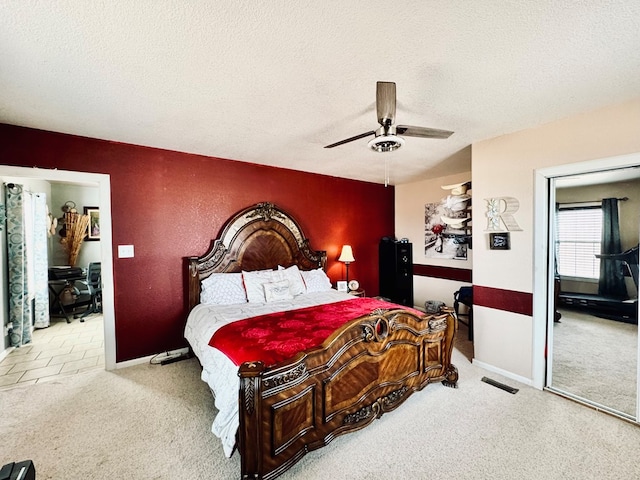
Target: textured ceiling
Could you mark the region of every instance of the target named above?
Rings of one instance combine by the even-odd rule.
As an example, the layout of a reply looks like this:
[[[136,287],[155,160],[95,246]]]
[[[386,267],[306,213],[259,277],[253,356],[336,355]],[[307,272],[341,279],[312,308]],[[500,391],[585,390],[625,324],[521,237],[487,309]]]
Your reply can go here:
[[[85,136],[383,183],[386,163],[392,185],[470,170],[470,144],[640,96],[640,2],[636,1],[402,1],[317,1],[295,0],[213,2],[209,1],[120,0],[106,1],[66,0],[50,1],[3,0],[0,4],[0,122]],[[376,128],[375,85],[377,80],[397,82],[397,123],[455,131],[447,141],[407,137],[405,146],[394,153],[376,153],[366,149],[367,138],[328,150],[323,146]]]

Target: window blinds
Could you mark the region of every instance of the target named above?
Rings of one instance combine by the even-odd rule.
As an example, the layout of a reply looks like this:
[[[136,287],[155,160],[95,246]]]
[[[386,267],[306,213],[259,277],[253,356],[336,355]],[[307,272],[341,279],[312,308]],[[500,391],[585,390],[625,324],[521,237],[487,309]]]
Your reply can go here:
[[[559,275],[573,277],[599,279],[600,262],[596,255],[601,253],[602,212],[601,207],[575,208],[563,208],[561,205],[557,215],[557,267]]]

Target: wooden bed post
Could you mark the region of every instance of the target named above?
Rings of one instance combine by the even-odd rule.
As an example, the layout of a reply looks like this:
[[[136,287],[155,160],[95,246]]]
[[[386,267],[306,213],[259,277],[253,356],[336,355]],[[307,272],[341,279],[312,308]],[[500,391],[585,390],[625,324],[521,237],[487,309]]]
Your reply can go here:
[[[241,478],[244,480],[261,478],[262,463],[261,454],[263,450],[262,427],[262,412],[260,407],[262,376],[266,366],[261,362],[246,362],[240,366],[239,373],[240,381],[239,404],[239,450],[241,454]]]
[[[441,383],[445,386],[453,388],[457,388],[457,382],[459,377],[457,367],[451,363],[451,359],[453,348],[455,335],[457,327],[456,320],[452,312],[449,310],[447,317],[447,326],[445,338],[445,343],[447,350],[444,355],[444,363],[446,367],[443,373],[444,378]]]
[[[188,288],[187,287],[188,296],[187,301],[188,311],[191,311],[195,305],[199,304],[200,292],[200,280],[198,270],[198,257],[191,256],[193,257],[187,257],[188,271],[188,276],[187,280]]]

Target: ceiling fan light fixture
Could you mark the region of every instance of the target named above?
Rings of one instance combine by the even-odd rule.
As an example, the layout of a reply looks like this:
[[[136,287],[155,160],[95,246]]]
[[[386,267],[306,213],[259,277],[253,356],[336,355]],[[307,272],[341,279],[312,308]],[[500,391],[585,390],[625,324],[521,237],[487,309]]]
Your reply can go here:
[[[405,142],[403,138],[395,135],[380,135],[368,142],[368,146],[371,150],[382,153],[394,151],[398,149],[403,146]]]
[[[396,103],[396,86],[394,82],[377,82],[376,87],[376,110],[378,122],[380,126],[377,130],[363,133],[326,146],[323,148],[331,148],[368,137],[375,133],[375,138],[368,143],[368,147],[372,150],[378,152],[389,152],[399,149],[404,143],[404,139],[395,135],[399,133],[408,137],[413,137],[445,139],[454,133],[452,131],[406,125],[395,125]]]

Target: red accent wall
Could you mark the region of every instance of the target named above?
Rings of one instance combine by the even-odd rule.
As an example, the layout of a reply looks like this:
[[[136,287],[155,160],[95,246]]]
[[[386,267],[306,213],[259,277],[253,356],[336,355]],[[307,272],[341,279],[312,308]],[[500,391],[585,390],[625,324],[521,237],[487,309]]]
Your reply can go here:
[[[414,264],[413,269],[414,276],[422,276],[471,283],[472,281],[472,270],[449,267],[430,265]]]
[[[220,231],[225,220],[243,208],[259,202],[268,201],[274,203],[292,215],[299,222],[313,249],[328,251],[327,271],[333,282],[344,278],[344,267],[337,260],[342,244],[351,243],[356,261],[350,265],[349,278],[356,278],[369,295],[378,295],[378,245],[380,238],[394,234],[394,188],[382,185],[216,158],[106,141],[0,124],[0,159],[7,165],[58,169],[109,174],[111,178],[115,297],[116,361],[120,362],[186,346],[183,333],[186,316],[184,257],[203,254]],[[117,259],[117,245],[134,244],[135,259]]]
[[[528,316],[532,316],[533,312],[533,294],[531,293],[507,290],[483,286],[473,285],[473,304],[477,305],[510,312]]]

